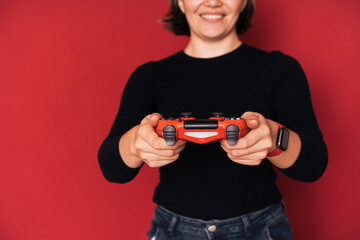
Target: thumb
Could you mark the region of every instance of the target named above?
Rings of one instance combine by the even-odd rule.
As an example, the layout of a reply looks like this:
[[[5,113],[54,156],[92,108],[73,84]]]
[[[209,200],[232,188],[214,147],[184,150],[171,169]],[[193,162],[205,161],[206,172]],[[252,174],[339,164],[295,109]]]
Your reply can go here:
[[[260,123],[260,119],[261,115],[259,113],[253,112],[246,112],[240,117],[246,120],[246,124],[250,129],[254,129],[258,127],[259,127]]]
[[[152,127],[156,127],[157,126],[159,121],[162,117],[159,113],[155,113],[151,114],[149,119],[149,123]]]
[[[246,124],[250,129],[254,129],[258,127],[260,125],[259,120],[259,119],[255,117],[251,117],[246,119]]]

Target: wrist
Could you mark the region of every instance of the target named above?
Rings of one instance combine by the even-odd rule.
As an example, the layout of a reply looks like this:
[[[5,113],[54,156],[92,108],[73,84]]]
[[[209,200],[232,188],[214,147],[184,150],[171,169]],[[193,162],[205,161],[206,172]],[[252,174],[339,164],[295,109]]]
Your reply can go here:
[[[138,152],[135,148],[135,132],[137,132],[137,127],[139,126],[136,126],[122,136],[119,141],[119,152],[122,159],[127,166],[132,168],[136,168],[140,167],[143,163],[143,162],[139,156]]]
[[[268,153],[267,157],[273,157],[278,155],[284,151],[286,151],[287,150],[290,134],[289,130],[288,130],[283,126],[280,124],[276,122],[272,122],[278,126],[275,143],[276,147],[275,149],[269,152]]]
[[[269,119],[266,119],[267,122],[269,127],[272,141],[272,147],[268,149],[268,153],[272,152],[273,151],[277,148],[277,135],[279,128],[279,126],[273,121]]]

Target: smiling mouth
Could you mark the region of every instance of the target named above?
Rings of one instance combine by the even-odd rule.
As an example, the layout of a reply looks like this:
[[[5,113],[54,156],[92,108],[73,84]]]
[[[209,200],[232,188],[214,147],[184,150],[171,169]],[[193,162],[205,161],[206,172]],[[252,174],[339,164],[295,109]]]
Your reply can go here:
[[[224,18],[226,16],[223,14],[200,14],[200,17],[204,18],[208,20],[216,20]]]

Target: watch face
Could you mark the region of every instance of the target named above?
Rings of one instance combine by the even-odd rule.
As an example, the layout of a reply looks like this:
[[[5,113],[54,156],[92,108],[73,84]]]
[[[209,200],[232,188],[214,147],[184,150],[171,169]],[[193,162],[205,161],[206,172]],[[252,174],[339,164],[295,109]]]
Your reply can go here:
[[[282,151],[285,151],[287,149],[288,145],[289,136],[289,132],[288,130],[284,128],[280,128],[278,134],[277,144]]]

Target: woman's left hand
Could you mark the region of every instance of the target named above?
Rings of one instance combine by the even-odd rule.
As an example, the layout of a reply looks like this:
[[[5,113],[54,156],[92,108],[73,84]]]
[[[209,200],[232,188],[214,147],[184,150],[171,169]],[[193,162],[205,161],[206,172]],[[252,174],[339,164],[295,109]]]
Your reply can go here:
[[[261,114],[254,112],[246,112],[240,117],[246,120],[246,124],[251,130],[248,134],[238,140],[236,144],[232,146],[228,144],[226,138],[220,141],[222,148],[226,151],[229,158],[233,161],[240,164],[255,166],[253,165],[259,165],[266,156],[270,152],[276,148],[275,144],[278,127],[273,121],[264,118]]]

